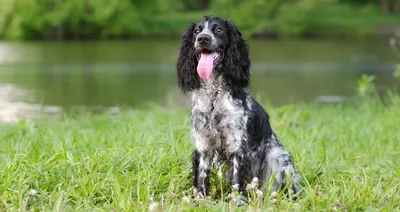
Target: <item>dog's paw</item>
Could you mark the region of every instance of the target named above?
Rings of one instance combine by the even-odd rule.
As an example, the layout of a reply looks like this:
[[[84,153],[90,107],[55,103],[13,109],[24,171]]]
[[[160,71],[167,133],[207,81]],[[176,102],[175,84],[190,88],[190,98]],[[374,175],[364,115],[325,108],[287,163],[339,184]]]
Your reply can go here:
[[[195,196],[196,199],[205,199],[205,198],[202,192],[197,192]]]
[[[248,201],[242,196],[241,195],[237,196],[233,193],[229,193],[228,197],[232,199],[230,200],[233,200],[234,204],[238,207],[244,206],[244,205],[248,204]]]
[[[241,197],[236,197],[234,200],[236,206],[239,207],[246,205],[248,203],[247,200]]]

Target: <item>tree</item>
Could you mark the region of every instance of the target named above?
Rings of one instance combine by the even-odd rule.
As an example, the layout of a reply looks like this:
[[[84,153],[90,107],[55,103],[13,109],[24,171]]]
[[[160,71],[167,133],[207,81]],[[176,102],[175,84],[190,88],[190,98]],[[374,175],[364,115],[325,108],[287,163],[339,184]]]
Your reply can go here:
[[[381,8],[382,12],[387,13],[389,12],[389,0],[382,0],[380,1],[381,3]]]
[[[382,12],[385,13],[400,13],[400,0],[381,0],[380,3]]]

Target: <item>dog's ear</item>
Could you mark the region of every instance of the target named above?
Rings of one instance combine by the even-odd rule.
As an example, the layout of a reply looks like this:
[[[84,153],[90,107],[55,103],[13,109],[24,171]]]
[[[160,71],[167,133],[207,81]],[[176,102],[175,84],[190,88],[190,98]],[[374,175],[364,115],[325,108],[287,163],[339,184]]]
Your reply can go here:
[[[226,20],[226,26],[227,26],[230,43],[226,53],[225,60],[225,69],[222,74],[224,74],[228,87],[232,89],[233,93],[243,88],[248,86],[250,81],[249,71],[250,67],[249,48],[248,44],[242,37],[242,35],[238,28],[230,21]]]
[[[199,77],[196,72],[197,60],[194,49],[193,36],[193,32],[195,27],[195,23],[190,23],[187,30],[183,36],[183,39],[180,48],[179,57],[177,63],[177,67],[178,87],[184,92],[188,92],[200,87],[200,81]]]

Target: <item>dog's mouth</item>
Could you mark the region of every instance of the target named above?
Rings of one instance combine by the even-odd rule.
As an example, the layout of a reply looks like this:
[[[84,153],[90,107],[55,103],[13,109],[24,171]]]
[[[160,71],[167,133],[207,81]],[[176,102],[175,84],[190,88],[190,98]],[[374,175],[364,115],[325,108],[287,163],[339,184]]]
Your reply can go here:
[[[199,75],[202,79],[208,79],[211,75],[213,68],[218,65],[220,60],[222,57],[222,50],[212,51],[203,48],[197,56],[198,58],[198,62],[197,71]]]

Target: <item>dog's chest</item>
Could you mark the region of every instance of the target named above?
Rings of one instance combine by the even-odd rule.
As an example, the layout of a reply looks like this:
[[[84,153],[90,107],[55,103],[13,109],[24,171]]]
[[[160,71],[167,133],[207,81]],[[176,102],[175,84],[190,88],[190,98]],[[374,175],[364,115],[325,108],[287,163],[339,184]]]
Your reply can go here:
[[[245,120],[245,116],[243,108],[241,105],[240,101],[234,99],[230,94],[220,87],[216,85],[211,85],[193,93],[192,100],[192,124],[194,133],[203,138],[195,142],[202,142],[202,144],[198,144],[206,148],[219,149],[223,149],[228,146],[232,146],[231,142],[235,142],[231,139],[227,139],[244,130]]]
[[[198,120],[199,127],[197,126],[198,129],[205,128],[205,129],[221,131],[229,125],[234,123],[237,118],[240,109],[235,103],[230,96],[226,93],[221,92],[217,92],[212,94],[206,95],[201,95],[200,99],[199,97],[194,98],[192,110],[193,118],[202,118],[205,120]],[[196,124],[197,122],[193,123]],[[203,124],[204,126],[200,125]]]

